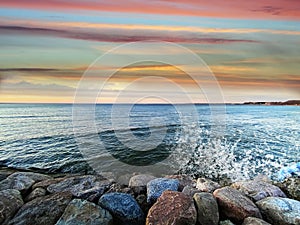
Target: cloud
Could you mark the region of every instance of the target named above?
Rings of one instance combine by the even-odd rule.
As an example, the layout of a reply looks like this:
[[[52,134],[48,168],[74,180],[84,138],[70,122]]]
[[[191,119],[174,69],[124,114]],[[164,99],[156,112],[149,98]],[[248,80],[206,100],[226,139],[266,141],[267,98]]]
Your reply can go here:
[[[146,41],[150,40],[155,41],[163,41],[181,43],[198,43],[215,44],[238,43],[242,42],[245,43],[257,43],[258,41],[247,39],[232,38],[220,37],[211,37],[206,34],[190,32],[146,32],[135,32],[123,30],[114,30],[113,32],[109,32],[106,30],[95,30],[95,31],[83,29],[71,30],[67,30],[53,29],[33,27],[17,26],[8,26],[2,25],[0,28],[0,34],[2,33],[9,34],[7,33],[16,34],[35,35],[50,36],[66,38],[85,40],[103,42],[127,42]]]
[[[296,0],[275,1],[273,0],[247,1],[242,0],[236,1],[212,0],[176,0],[172,1],[168,0],[158,0],[154,1],[142,0],[138,1],[134,0],[125,0],[105,1],[101,0],[97,1],[91,0],[78,0],[74,1],[60,0],[49,0],[45,1],[27,0],[2,0],[0,5],[4,7],[35,9],[51,10],[70,11],[97,11],[120,12],[132,13],[153,14],[194,16],[228,18],[248,18],[255,19],[259,18],[268,19],[291,19],[296,20],[300,18],[300,12],[299,10],[300,2]]]

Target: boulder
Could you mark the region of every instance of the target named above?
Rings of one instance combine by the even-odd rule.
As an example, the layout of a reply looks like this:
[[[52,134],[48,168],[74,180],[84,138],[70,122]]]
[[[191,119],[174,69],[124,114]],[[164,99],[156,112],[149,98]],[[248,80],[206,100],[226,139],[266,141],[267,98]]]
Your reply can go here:
[[[37,182],[51,178],[50,176],[36,173],[30,172],[16,172],[12,174],[5,179],[0,182],[0,190],[13,189],[19,190],[22,194],[25,194],[31,187],[35,182]]]
[[[178,191],[182,191],[186,185],[187,186],[195,187],[196,185],[195,179],[194,181],[190,176],[186,175],[169,175],[164,178],[172,179],[175,179],[179,181],[179,184]]]
[[[49,185],[47,189],[48,192],[53,193],[61,192],[66,191],[70,191],[75,197],[88,200],[93,201],[98,198],[108,189],[110,185],[110,181],[101,177],[96,176],[92,175],[85,175],[81,176],[69,177],[57,183]]]
[[[71,193],[67,192],[60,192],[62,193],[57,193],[42,197],[37,198],[27,203],[22,206],[14,217],[9,223],[9,225],[54,225],[61,216],[69,203],[72,197]]]
[[[191,198],[180,192],[172,191],[165,191],[158,199],[156,203],[151,207],[148,213],[146,220],[146,225],[153,225],[151,224],[160,225],[191,225],[196,224],[197,220],[197,212],[193,202]]]
[[[260,210],[266,221],[272,224],[289,225],[296,224],[300,224],[300,203],[299,201],[287,198],[275,197],[269,197],[259,201],[256,203]]]
[[[46,190],[42,188],[38,188],[34,189],[27,197],[26,195],[25,202],[28,202],[38,197],[41,197],[46,195]]]
[[[64,180],[65,179],[67,178],[52,178],[50,179],[45,180],[35,183],[32,187],[32,189],[40,188],[47,189],[47,187],[53,184],[55,184],[60,182]]]
[[[281,183],[282,182],[275,184],[278,186],[287,194],[289,198],[292,198],[297,200],[300,201],[300,178],[298,177],[290,177],[286,179]]]
[[[169,190],[173,191],[177,191],[179,187],[179,181],[175,179],[161,178],[156,178],[158,179],[151,180],[147,185],[147,201],[150,203],[154,203],[157,199],[157,198],[161,196],[164,191]]]
[[[7,177],[17,171],[13,170],[15,169],[5,168],[0,168],[0,181],[1,181],[7,178]]]
[[[211,193],[207,193],[203,192],[204,193],[196,193],[193,197],[194,200],[196,205],[197,211],[197,219],[199,224],[204,225],[218,225],[219,220],[219,216],[218,205],[215,199]]]
[[[228,186],[215,190],[213,194],[214,196],[217,200],[220,210],[224,215],[233,221],[241,222],[247,217],[254,217],[261,218],[261,215],[259,210],[255,204],[248,198],[243,194],[237,190]]]
[[[108,211],[93,203],[89,202],[85,200],[77,199],[73,199],[66,208],[63,214],[60,218],[56,224],[57,225],[87,225],[85,224],[94,225],[112,225],[113,223],[113,219],[111,215]]]
[[[182,191],[182,193],[186,194],[188,196],[193,197],[194,195],[194,194],[203,192],[193,187],[189,186],[185,186]]]
[[[14,215],[18,210],[24,203],[23,202],[22,197],[19,191],[14,189],[10,189],[6,190],[0,191],[0,224],[7,224],[8,222]]]
[[[102,195],[98,203],[102,208],[106,209],[111,213],[113,217],[119,223],[117,224],[128,225],[140,225],[144,224],[144,215],[140,207],[136,201],[130,194],[120,193],[114,192],[116,193],[110,193]]]
[[[265,198],[268,197],[286,197],[286,196],[279,187],[276,186],[266,182],[258,180],[255,180],[251,181],[246,181],[236,182],[230,186],[240,191],[255,202]]]
[[[129,183],[129,187],[133,189],[135,193],[139,194],[143,192],[146,192],[146,187],[148,182],[154,179],[156,179],[157,178],[153,176],[148,174],[139,174],[141,175],[136,175],[130,178]]]
[[[272,225],[263,220],[258,218],[252,217],[247,217],[244,221],[242,225]]]
[[[225,221],[221,221],[220,220],[219,225],[236,225],[229,220],[223,220]]]
[[[199,191],[204,192],[208,192],[212,193],[214,191],[219,188],[221,188],[221,187],[218,183],[213,181],[209,179],[203,178],[198,178],[197,181],[196,187]]]

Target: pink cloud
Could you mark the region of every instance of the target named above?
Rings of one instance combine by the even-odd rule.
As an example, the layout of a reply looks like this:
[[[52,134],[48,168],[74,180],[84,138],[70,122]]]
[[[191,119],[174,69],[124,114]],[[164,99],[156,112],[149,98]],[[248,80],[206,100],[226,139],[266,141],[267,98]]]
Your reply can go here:
[[[84,10],[101,11],[120,12],[143,13],[147,14],[180,15],[200,16],[209,17],[233,18],[266,19],[283,19],[300,20],[300,1],[296,0],[260,0],[252,1],[238,0],[234,1],[214,0],[174,0],[141,1],[127,0],[105,1],[87,1],[81,0],[75,1],[59,0],[47,0],[43,1],[29,0],[1,0],[0,5],[3,7],[24,8],[50,10]]]

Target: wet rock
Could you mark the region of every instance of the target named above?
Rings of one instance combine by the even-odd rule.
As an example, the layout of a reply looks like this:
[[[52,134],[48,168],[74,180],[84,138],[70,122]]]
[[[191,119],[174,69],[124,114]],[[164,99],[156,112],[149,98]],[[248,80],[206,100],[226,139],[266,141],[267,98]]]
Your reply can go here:
[[[137,196],[136,199],[137,202],[140,206],[142,210],[146,215],[150,207],[150,205],[147,201],[147,196],[143,194],[141,194]]]
[[[55,178],[51,179],[53,178],[45,180],[35,183],[32,187],[32,189],[40,188],[47,189],[47,187],[53,184],[59,183],[60,182],[64,180],[65,179],[67,178]]]
[[[261,215],[259,210],[255,204],[248,198],[236,189],[227,186],[219,189],[215,190],[213,194],[215,198],[216,198],[221,212],[227,217],[233,221],[241,222],[247,217],[254,217],[261,218]]]
[[[197,220],[197,212],[193,202],[191,198],[180,192],[172,191],[165,191],[157,200],[157,201],[150,209],[147,216],[146,221],[146,225],[191,225],[196,224]]]
[[[113,183],[115,184],[110,185],[109,189],[105,192],[108,193],[112,193],[116,192],[129,194],[133,196],[134,198],[134,194],[135,194],[133,190],[132,189],[127,187],[123,187],[119,184],[117,183]]]
[[[300,202],[296,200],[286,198],[276,197],[269,197],[259,201],[256,203],[265,219],[267,221],[272,224],[288,225],[295,224],[300,224]]]
[[[38,188],[34,189],[25,199],[25,203],[26,202],[30,201],[38,197],[41,197],[46,195],[46,190],[42,188]]]
[[[244,221],[242,225],[272,225],[263,220],[258,218],[252,217],[247,217]]]
[[[202,191],[199,190],[193,187],[187,186],[185,186],[182,191],[182,193],[186,194],[188,196],[193,197],[194,195],[194,194],[202,192]]]
[[[10,189],[6,190],[0,191],[0,224],[7,224],[8,222],[14,215],[20,207],[24,204],[22,198],[22,197],[19,191],[14,189]]]
[[[29,202],[22,206],[14,217],[9,223],[9,225],[51,225],[55,224],[58,219],[60,218],[69,202],[70,202],[72,197],[71,193],[67,192],[62,192],[64,193],[59,193],[53,194],[46,196],[37,198]]]
[[[117,183],[124,187],[124,186],[128,186],[129,184],[129,182],[131,178],[133,175],[134,174],[124,174],[120,176],[117,178]]]
[[[66,208],[63,214],[60,218],[56,224],[57,225],[87,225],[85,224],[94,225],[112,225],[113,223],[113,219],[111,215],[108,211],[93,203],[89,202],[85,200],[77,199],[73,199]]]
[[[231,187],[235,188],[243,193],[248,197],[256,202],[267,197],[286,197],[286,196],[279,187],[276,186],[266,182],[257,180],[252,180],[254,181],[245,181],[237,182],[231,185]]]
[[[225,221],[220,221],[219,225],[236,225],[229,220],[223,220]]]
[[[204,178],[198,178],[197,181],[196,188],[201,191],[204,192],[208,192],[212,193],[214,191],[219,188],[221,188],[221,187],[218,183],[208,179]]]
[[[62,181],[55,184],[52,184],[48,186],[47,191],[51,193],[61,192],[66,191],[70,191],[73,195],[73,196],[84,199],[94,200],[98,197],[99,198],[109,187],[110,183],[111,182],[101,177],[99,177],[91,175],[85,175],[83,176],[79,176],[71,177],[67,178]]]
[[[147,201],[150,203],[154,203],[157,199],[157,198],[161,196],[164,191],[169,190],[173,191],[177,191],[179,187],[179,181],[175,179],[161,178],[156,178],[158,179],[151,180],[147,185]]]
[[[7,178],[7,177],[17,171],[15,171],[15,170],[7,168],[0,168],[0,181],[1,181]]]
[[[140,225],[144,223],[144,215],[140,207],[136,201],[130,194],[120,193],[107,193],[109,194],[104,194],[99,200],[99,205],[110,212],[114,218],[115,219],[117,220],[118,224],[129,225]]]
[[[0,182],[0,190],[13,189],[19,190],[22,194],[25,194],[31,187],[35,182],[38,182],[50,178],[50,176],[36,173],[30,172],[16,172],[12,174],[5,179]]]
[[[129,187],[133,189],[135,193],[139,194],[147,192],[146,191],[146,187],[148,182],[154,179],[156,179],[157,178],[153,176],[148,174],[139,174],[141,175],[136,175],[130,178],[129,183]]]
[[[215,199],[212,194],[208,193],[196,193],[193,197],[194,200],[196,205],[197,211],[197,219],[200,225],[218,225],[219,220],[219,216],[218,205]]]
[[[179,181],[179,184],[178,191],[182,191],[183,190],[185,186],[189,186],[194,187],[196,186],[196,182],[189,176],[187,175],[169,175],[164,178],[172,179],[175,179]]]
[[[281,183],[277,183],[276,185],[280,187],[288,196],[289,197],[297,200],[300,201],[300,178],[298,177],[292,177],[288,178]]]

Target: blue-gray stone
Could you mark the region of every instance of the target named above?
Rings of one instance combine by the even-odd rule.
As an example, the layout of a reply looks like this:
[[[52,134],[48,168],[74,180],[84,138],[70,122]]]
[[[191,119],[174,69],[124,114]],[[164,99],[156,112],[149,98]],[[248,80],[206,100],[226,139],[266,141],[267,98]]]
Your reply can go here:
[[[164,191],[168,190],[173,191],[177,191],[179,187],[179,181],[176,179],[160,178],[156,178],[158,179],[151,180],[147,185],[147,202],[149,203],[153,203],[161,196]]]
[[[272,224],[288,225],[295,224],[300,224],[300,202],[296,200],[286,198],[276,197],[268,197],[264,199],[257,202],[256,203],[260,210],[266,220],[267,221]]]
[[[98,204],[105,209],[106,209],[112,214],[113,218],[117,220],[118,224],[127,225],[139,225],[144,224],[144,215],[140,207],[134,198],[129,194],[114,192],[116,193],[111,193],[105,194],[100,198]]]

